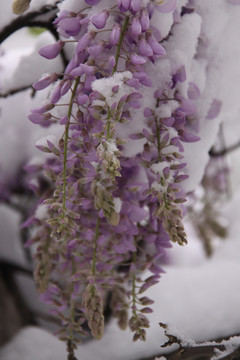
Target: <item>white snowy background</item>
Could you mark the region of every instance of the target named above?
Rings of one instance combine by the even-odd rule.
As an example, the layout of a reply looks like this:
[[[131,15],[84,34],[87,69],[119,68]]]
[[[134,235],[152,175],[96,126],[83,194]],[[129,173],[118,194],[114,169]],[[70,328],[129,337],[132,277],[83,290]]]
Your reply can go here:
[[[169,324],[170,328],[185,338],[196,341],[204,341],[240,333],[240,287],[239,283],[240,271],[240,223],[239,219],[240,207],[240,174],[239,167],[240,151],[236,151],[228,157],[232,170],[231,176],[232,200],[221,209],[229,222],[229,235],[224,241],[217,241],[213,258],[207,259],[197,236],[187,216],[185,220],[189,243],[185,248],[174,246],[169,251],[170,262],[167,266],[159,284],[148,290],[149,297],[155,299],[154,311],[149,317],[151,325],[145,343],[133,343],[131,332],[119,330],[114,320],[107,325],[105,335],[101,341],[91,341],[80,346],[76,354],[79,359],[120,360],[124,359],[129,360],[164,353],[160,346],[167,340],[159,325],[160,321]],[[215,141],[219,130],[219,124],[223,123],[226,146],[231,146],[240,140],[240,41],[240,6],[231,5],[229,0],[192,0],[191,4],[196,9],[194,13],[186,15],[174,29],[173,37],[165,46],[168,55],[162,63],[162,71],[167,75],[166,69],[185,64],[188,83],[194,81],[202,93],[197,102],[198,115],[201,123],[199,130],[200,142],[186,144],[185,151],[190,176],[185,185],[187,191],[194,190],[199,184],[208,160],[208,152]],[[48,134],[49,130],[41,129],[28,121],[27,117],[31,109],[42,104],[47,93],[43,90],[32,99],[30,89],[0,100],[0,181],[5,182],[15,176],[21,166],[35,156],[41,156],[34,146],[38,138]],[[4,94],[14,89],[29,85],[37,80],[42,74],[61,70],[62,65],[60,60],[49,61],[42,58],[37,54],[37,49],[54,41],[53,37],[46,32],[34,38],[27,29],[22,29],[4,42],[0,48],[0,92]],[[31,328],[22,329],[11,342],[0,349],[0,360],[66,360],[65,346],[45,328]],[[4,205],[0,205],[0,258],[24,265],[24,256],[22,248],[18,242],[20,217],[16,212]],[[19,277],[18,281],[26,300],[32,308],[44,308],[38,300],[34,288],[34,284],[23,277]],[[0,9],[0,30],[15,18],[11,13],[11,5],[9,0],[1,0]],[[172,14],[161,14],[155,21],[164,37],[168,34],[172,24]],[[205,118],[214,99],[222,101],[222,108],[219,116],[211,120]],[[29,11],[39,8],[39,4],[52,4],[56,1],[33,0]],[[74,5],[74,0],[64,0],[61,7]],[[187,0],[178,0],[178,8],[186,4]],[[139,144],[134,147],[125,151],[137,152]],[[132,122],[129,133],[139,125]],[[155,81],[163,81],[161,73]]]

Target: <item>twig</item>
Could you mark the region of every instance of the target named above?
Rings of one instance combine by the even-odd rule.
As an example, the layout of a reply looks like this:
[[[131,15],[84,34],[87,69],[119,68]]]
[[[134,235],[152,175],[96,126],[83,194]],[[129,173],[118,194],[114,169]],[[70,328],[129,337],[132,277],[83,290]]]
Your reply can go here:
[[[219,157],[224,156],[229,153],[233,151],[238,149],[240,146],[240,141],[236,143],[237,144],[232,145],[227,148],[223,148],[222,150],[216,151],[212,148],[209,152],[209,155],[212,157]]]
[[[59,40],[59,35],[56,29],[52,23],[56,15],[58,9],[56,4],[60,2],[59,0],[54,6],[45,6],[41,8],[37,11],[30,12],[26,14],[20,16],[15,19],[9,24],[4,27],[0,32],[0,44],[4,42],[7,38],[17,31],[25,27],[39,27],[47,29],[54,37],[57,40]],[[0,93],[0,98],[5,98],[9,96],[31,88],[32,84],[27,85],[18,88],[12,89],[5,93]],[[64,68],[68,65],[68,59],[63,48],[60,53],[60,54]],[[46,15],[42,21],[40,17]]]
[[[45,6],[40,9],[37,11],[30,12],[26,14],[20,16],[15,19],[9,24],[4,27],[0,32],[0,44],[4,41],[11,35],[15,32],[25,27],[30,26],[29,24],[30,24],[35,21],[39,21],[35,18],[37,18],[42,15],[48,14],[50,15],[48,19],[45,19],[45,22],[49,21],[50,22],[55,17],[57,10],[57,6],[55,5],[53,6]]]
[[[0,93],[0,98],[6,98],[11,95],[14,95],[15,94],[26,90],[32,88],[32,84],[30,85],[28,85],[21,87],[9,90],[8,92],[4,93]]]

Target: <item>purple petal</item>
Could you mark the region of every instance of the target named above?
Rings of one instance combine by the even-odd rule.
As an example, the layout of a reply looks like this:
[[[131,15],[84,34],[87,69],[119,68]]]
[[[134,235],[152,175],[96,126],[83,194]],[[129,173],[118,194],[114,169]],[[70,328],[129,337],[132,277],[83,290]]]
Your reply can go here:
[[[129,78],[126,82],[127,85],[133,87],[137,90],[140,88],[140,84],[138,79],[132,78],[130,80]]]
[[[95,44],[89,47],[88,49],[88,53],[95,58],[102,52],[104,48],[104,44],[102,43],[98,44]]]
[[[110,37],[110,45],[113,46],[117,44],[120,38],[121,30],[120,26],[119,24],[115,24],[111,32]]]
[[[130,9],[130,0],[118,0],[118,6],[121,11],[126,11]]]
[[[80,65],[82,68],[84,73],[88,75],[91,75],[95,72],[95,68],[96,67],[92,66],[86,64],[82,64]]]
[[[152,313],[153,311],[151,308],[147,307],[141,309],[141,313]]]
[[[94,5],[98,4],[101,0],[85,0],[85,2],[89,5]]]
[[[149,44],[152,50],[155,55],[165,55],[166,53],[166,52],[162,45],[157,41],[153,35],[152,35],[150,36],[149,36],[148,40],[148,44]]]
[[[132,93],[128,96],[128,100],[131,100],[129,101],[133,100],[142,99],[143,97],[144,96],[140,93],[138,92],[134,92]]]
[[[139,101],[135,100],[130,100],[128,103],[129,106],[135,109],[137,109],[141,108],[141,103]]]
[[[171,117],[167,118],[164,118],[162,121],[163,125],[170,127],[174,124],[175,119]]]
[[[88,102],[89,98],[86,94],[79,94],[77,97],[77,102],[79,105],[83,105]]]
[[[51,104],[52,103],[54,104],[58,102],[61,97],[61,88],[60,84],[56,86],[52,94],[51,100]]]
[[[79,18],[74,17],[67,17],[69,18],[64,18],[61,20],[59,22],[58,26],[65,31],[65,33],[69,35],[70,36],[74,36],[78,35],[81,29],[81,24],[80,26]]]
[[[149,117],[154,115],[154,111],[153,110],[149,108],[145,108],[144,111],[144,115],[145,117]]]
[[[130,32],[134,37],[138,37],[142,32],[142,28],[139,20],[137,17],[134,17],[132,21],[132,23],[130,27]]]
[[[69,74],[73,69],[77,67],[77,56],[74,56],[74,57],[68,64],[65,70],[65,74]]]
[[[141,56],[136,54],[132,54],[131,56],[131,60],[132,64],[136,65],[140,65],[145,64],[147,60]]]
[[[143,10],[140,18],[141,28],[142,26],[142,30],[144,33],[147,29],[148,31],[148,29],[150,25],[149,15],[147,11],[145,10]]]
[[[140,133],[136,133],[138,134],[130,134],[128,137],[133,140],[136,140],[144,138],[142,137],[144,136]]]
[[[141,0],[132,0],[131,5],[131,10],[134,12],[138,12],[140,9],[141,4]]]
[[[129,219],[133,222],[140,222],[148,217],[149,215],[148,211],[135,205],[131,205],[131,210],[129,214]]]
[[[173,82],[175,83],[180,82],[184,82],[186,79],[186,75],[185,66],[183,66],[185,65],[181,66],[173,76]]]
[[[61,96],[63,96],[68,92],[71,87],[72,82],[70,81],[65,81],[62,87],[61,88]]]
[[[116,85],[112,87],[112,92],[115,94],[117,94],[119,90],[119,85]]]
[[[178,183],[183,181],[189,178],[189,175],[185,174],[181,174],[183,175],[178,175],[174,180],[175,183]]]
[[[182,112],[186,115],[190,115],[196,112],[196,105],[193,101],[186,99],[183,98],[181,101],[181,105],[177,110],[183,111]]]
[[[198,99],[200,95],[200,91],[198,87],[192,82],[190,82],[189,85],[187,93],[188,94],[188,98],[192,100]]]
[[[46,105],[41,106],[43,107],[32,109],[31,112],[33,113],[37,113],[41,114],[52,109],[53,107],[54,109],[54,105],[52,104],[48,104]]]
[[[159,89],[155,91],[154,96],[156,98],[160,98],[162,95],[163,91]]]
[[[82,37],[78,42],[76,49],[77,54],[81,53],[89,44],[91,39],[91,37],[89,33],[87,33],[82,36]]]
[[[67,124],[69,119],[68,120],[68,116],[65,116],[61,118],[60,121],[60,125],[66,125]]]
[[[54,44],[48,45],[40,49],[38,52],[40,55],[48,59],[52,59],[56,58],[59,54],[62,48],[63,48],[64,42],[60,41],[58,41],[58,42]]]
[[[142,38],[139,40],[138,47],[140,55],[144,56],[149,57],[153,55],[153,51],[151,47],[148,43],[144,38]]]
[[[180,140],[186,142],[195,142],[200,140],[200,137],[196,135],[190,133],[186,133],[185,131],[181,133]]]
[[[213,100],[211,104],[207,115],[207,119],[211,120],[217,117],[219,114],[222,106],[222,102],[216,99],[213,99]]]
[[[175,10],[177,4],[177,0],[169,0],[165,1],[162,5],[158,5],[158,10],[163,13],[168,13],[173,11],[174,10]]]
[[[51,114],[50,113],[44,114],[37,113],[33,113],[28,116],[28,119],[35,124],[40,124],[44,122],[49,120],[51,118]]]
[[[152,82],[150,78],[146,73],[142,72],[135,72],[134,75],[134,77],[138,79],[140,83],[144,85],[145,86],[150,87],[152,86]]]
[[[112,68],[116,65],[116,61],[114,56],[110,56],[108,63],[111,68]]]
[[[56,73],[52,74],[42,79],[41,79],[33,84],[33,88],[36,90],[42,90],[44,89],[57,80],[58,77]]]
[[[105,27],[107,19],[108,19],[109,15],[110,14],[106,11],[102,11],[101,13],[93,15],[91,18],[91,21],[93,24],[97,29],[101,29]]]
[[[73,69],[70,73],[71,76],[76,77],[81,77],[79,76],[83,75],[84,71],[83,72],[82,63],[81,65]]]

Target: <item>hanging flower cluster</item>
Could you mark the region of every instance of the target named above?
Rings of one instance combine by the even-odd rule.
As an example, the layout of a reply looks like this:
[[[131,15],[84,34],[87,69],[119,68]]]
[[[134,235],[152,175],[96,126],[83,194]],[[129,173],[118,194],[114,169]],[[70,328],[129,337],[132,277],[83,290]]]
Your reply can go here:
[[[172,79],[162,87],[153,86],[153,69],[157,69],[166,54],[162,37],[158,29],[151,22],[154,14],[176,12],[176,1],[118,0],[82,0],[75,3],[74,10],[60,12],[54,23],[61,37],[57,43],[43,47],[39,53],[47,59],[54,59],[62,50],[69,54],[69,62],[63,74],[47,74],[32,86],[38,91],[51,86],[48,103],[32,112],[29,118],[33,123],[46,127],[57,123],[64,133],[60,139],[52,134],[39,140],[35,146],[50,155],[43,166],[44,172],[54,188],[52,194],[42,197],[35,220],[38,224],[38,229],[30,243],[37,243],[35,277],[43,301],[55,307],[53,311],[62,321],[61,338],[71,344],[78,340],[78,335],[87,335],[86,321],[94,339],[101,339],[104,329],[104,305],[109,297],[112,312],[122,329],[129,326],[134,334],[134,340],[144,340],[149,323],[145,314],[150,313],[153,301],[142,294],[151,286],[157,283],[162,272],[161,260],[172,241],[184,246],[187,242],[182,220],[182,207],[185,197],[180,185],[188,176],[184,171],[183,141],[196,141],[198,137],[188,132],[188,117],[195,113],[194,102],[196,88],[193,83],[187,99],[179,90],[178,85],[186,80],[184,65],[172,75]],[[139,117],[143,130],[133,132],[128,136],[123,136],[123,130]],[[140,142],[143,146],[132,156],[126,156],[125,145],[133,147]],[[149,107],[142,106],[146,92],[153,101]],[[149,270],[151,275],[144,279],[144,270]],[[131,313],[128,320],[129,308]]]
[[[203,244],[203,247],[208,257],[212,256],[214,252],[214,242],[216,242],[216,238],[221,239],[226,239],[228,232],[228,222],[224,215],[222,209],[224,209],[224,203],[231,197],[230,192],[230,182],[229,180],[230,168],[223,156],[215,156],[217,157],[212,157],[206,167],[204,176],[201,185],[194,194],[189,197],[188,210],[191,220]]]

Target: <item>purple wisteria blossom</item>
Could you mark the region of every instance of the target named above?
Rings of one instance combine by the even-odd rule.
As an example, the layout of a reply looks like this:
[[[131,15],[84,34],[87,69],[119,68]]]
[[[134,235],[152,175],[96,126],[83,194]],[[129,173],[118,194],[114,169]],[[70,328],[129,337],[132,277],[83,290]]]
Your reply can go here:
[[[151,300],[142,295],[149,287],[157,283],[162,272],[162,260],[171,241],[184,245],[187,241],[182,219],[185,197],[180,184],[189,177],[185,171],[184,142],[198,141],[198,136],[190,131],[189,120],[196,112],[195,102],[200,90],[192,83],[188,83],[188,94],[182,94],[179,85],[187,81],[184,64],[171,74],[171,80],[163,86],[157,86],[150,69],[163,61],[167,55],[164,42],[152,22],[154,12],[171,13],[176,10],[176,0],[161,2],[134,0],[117,0],[112,3],[102,0],[99,11],[99,0],[85,0],[85,4],[75,12],[61,11],[54,23],[62,39],[55,44],[40,49],[39,53],[49,59],[54,59],[70,40],[74,45],[74,51],[63,74],[46,75],[33,85],[37,91],[53,85],[47,104],[40,108],[32,110],[29,120],[44,127],[56,123],[62,128],[63,136],[59,139],[48,137],[37,142],[37,148],[51,155],[41,167],[53,186],[52,193],[42,194],[40,202],[48,207],[44,217],[38,220],[39,228],[31,242],[37,244],[35,277],[44,302],[55,305],[54,313],[62,319],[63,327],[59,336],[64,340],[73,342],[78,341],[78,336],[87,334],[82,322],[87,321],[93,337],[101,339],[104,329],[104,300],[107,293],[111,292],[111,310],[122,329],[129,327],[134,333],[134,340],[144,340],[149,323],[145,314],[151,313]],[[142,118],[142,129],[124,137],[119,134],[119,127],[128,127],[137,115]],[[143,141],[143,149],[130,157],[125,155],[125,145],[130,142],[133,146],[139,140]],[[151,100],[149,107],[145,107],[144,97],[147,91]],[[142,273],[147,270],[152,274],[143,280]],[[132,314],[128,320],[128,308]],[[214,110],[210,109],[210,119]]]

